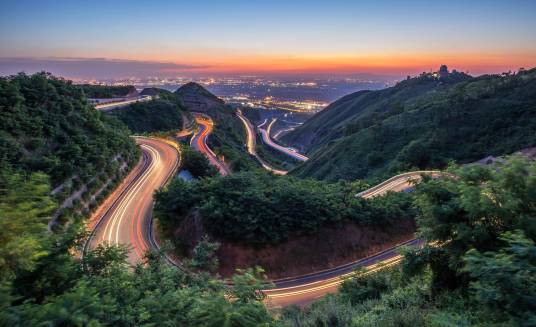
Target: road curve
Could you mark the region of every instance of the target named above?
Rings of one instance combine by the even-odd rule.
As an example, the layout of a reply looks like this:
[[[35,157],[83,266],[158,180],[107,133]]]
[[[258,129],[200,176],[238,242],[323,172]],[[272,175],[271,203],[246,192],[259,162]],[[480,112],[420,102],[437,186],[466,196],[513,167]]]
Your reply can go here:
[[[399,262],[401,258],[398,253],[401,246],[420,246],[424,241],[417,239],[413,239],[394,247],[383,251],[367,258],[362,259],[337,267],[330,269],[290,278],[274,280],[275,288],[263,291],[267,296],[266,305],[271,308],[277,308],[293,304],[300,305],[308,304],[329,293],[337,292],[339,285],[347,278],[351,276],[356,268],[361,267],[365,269],[366,273],[375,271],[386,265],[393,265]],[[412,187],[422,179],[422,175],[428,175],[435,178],[445,175],[449,175],[438,171],[416,171],[397,175],[387,180],[356,195],[365,198],[370,198],[382,195],[388,192],[400,192]]]
[[[106,209],[100,214],[92,232],[88,245],[92,248],[103,242],[114,244],[127,244],[133,248],[129,255],[128,262],[134,264],[140,262],[145,252],[152,245],[151,232],[151,219],[153,200],[152,196],[154,191],[164,185],[176,169],[179,162],[179,155],[176,149],[164,141],[146,138],[135,138],[142,150],[142,157],[139,163],[126,178],[124,183],[103,205]],[[274,289],[264,290],[267,296],[266,305],[271,308],[275,308],[293,304],[304,305],[312,302],[326,294],[336,292],[340,284],[347,278],[351,276],[357,267],[364,267],[368,273],[373,272],[387,265],[393,265],[401,261],[397,251],[401,245],[414,246],[421,244],[421,240],[410,240],[407,242],[369,257],[334,268],[300,276],[276,280]],[[412,172],[398,175],[366,191],[364,197],[378,196],[389,191],[402,191],[403,185],[412,186],[410,179],[416,179],[426,172]],[[427,172],[433,176],[440,175],[438,171]]]
[[[150,228],[152,213],[154,191],[164,186],[177,168],[179,163],[179,154],[176,148],[162,140],[148,138],[136,137],[136,141],[141,148],[142,156],[139,163],[127,176],[123,184],[102,204],[103,210],[98,211],[94,226],[89,226],[92,230],[88,245],[91,249],[100,244],[106,242],[110,244],[128,244],[132,249],[129,254],[128,262],[133,265],[139,262],[151,245]]]
[[[209,116],[201,114],[194,114],[195,119],[199,127],[190,141],[190,145],[198,151],[204,154],[208,159],[212,165],[214,165],[223,176],[227,175],[231,172],[229,168],[217,158],[216,154],[209,148],[207,144],[207,140],[208,136],[212,133],[213,127],[213,121]]]
[[[95,105],[95,109],[105,112],[110,111],[116,109],[125,107],[134,103],[140,102],[144,102],[152,100],[154,98],[151,96],[144,96],[140,97],[137,97],[133,99],[128,99],[120,101],[105,103]]]
[[[425,170],[423,171],[417,171],[409,172],[397,175],[392,177],[377,185],[359,193],[356,196],[364,198],[371,198],[377,196],[382,195],[389,191],[394,192],[398,192],[403,191],[412,187],[416,183],[420,182],[423,174],[433,178],[437,178],[447,174],[438,171],[432,170]]]
[[[287,171],[283,170],[279,170],[274,168],[263,160],[256,152],[256,135],[255,130],[251,122],[242,114],[241,110],[237,110],[237,115],[244,125],[247,135],[247,147],[248,153],[256,158],[262,166],[265,169],[275,174],[284,175],[288,173]]]
[[[260,128],[259,129],[260,132],[263,140],[266,144],[273,148],[290,156],[297,160],[302,161],[306,161],[310,158],[297,152],[296,150],[285,147],[282,146],[272,141],[271,137],[270,136],[271,129],[273,125],[277,120],[277,118],[274,118],[269,124],[267,128],[266,129]]]

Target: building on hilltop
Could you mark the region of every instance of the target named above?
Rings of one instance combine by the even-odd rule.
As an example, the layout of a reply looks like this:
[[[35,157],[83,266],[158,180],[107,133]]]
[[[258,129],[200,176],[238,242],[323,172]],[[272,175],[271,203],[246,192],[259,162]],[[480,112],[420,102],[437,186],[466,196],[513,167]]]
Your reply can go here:
[[[441,65],[439,71],[438,70],[439,76],[440,78],[444,78],[448,76],[449,74],[448,68],[447,65]]]

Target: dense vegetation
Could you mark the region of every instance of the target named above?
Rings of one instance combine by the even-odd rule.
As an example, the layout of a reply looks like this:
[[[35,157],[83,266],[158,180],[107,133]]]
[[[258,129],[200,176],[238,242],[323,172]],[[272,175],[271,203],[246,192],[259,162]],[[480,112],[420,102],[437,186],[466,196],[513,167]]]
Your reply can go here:
[[[154,96],[165,97],[172,96],[172,92],[167,90],[153,87],[149,87],[151,88],[144,88],[139,94],[143,96]]]
[[[331,180],[373,177],[380,179],[401,171],[416,169],[445,167],[452,160],[462,163],[472,162],[488,155],[505,155],[536,144],[536,68],[513,75],[470,77],[460,74],[450,75],[449,79],[438,79],[429,74],[404,81],[391,88],[378,91],[362,91],[349,95],[334,103],[297,129],[284,137],[287,142],[298,147],[302,144],[312,158],[293,172],[297,176]]]
[[[233,110],[226,106],[218,109],[209,110],[208,114],[215,121],[213,133],[208,139],[208,143],[212,150],[219,155],[223,155],[225,162],[229,164],[230,168],[234,171],[254,170],[260,167],[255,159],[248,155],[246,148],[246,132],[242,123],[236,115]]]
[[[56,186],[77,175],[83,182],[89,181],[91,177],[113,165],[118,156],[129,162],[137,157],[137,149],[133,141],[129,137],[127,128],[115,119],[103,115],[88,104],[83,92],[70,82],[43,73],[29,76],[23,74],[0,78],[0,158],[0,162],[7,163],[25,172],[42,172],[50,176],[50,182]]]
[[[257,134],[256,149],[257,154],[265,161],[273,167],[277,169],[280,169],[288,171],[292,169],[301,162],[288,155],[284,153],[269,146],[263,142],[260,134]]]
[[[137,96],[137,91],[135,87],[131,85],[120,86],[102,85],[96,85],[84,84],[82,85],[77,85],[84,93],[86,97],[91,98],[110,98],[132,96]]]
[[[323,226],[352,221],[367,225],[384,226],[400,220],[413,218],[414,213],[411,209],[410,195],[405,193],[394,194],[368,201],[354,196],[364,186],[359,182],[352,183],[344,182],[332,184],[311,180],[305,180],[284,176],[274,176],[267,173],[243,172],[224,177],[213,178],[190,182],[176,180],[164,191],[156,194],[155,215],[164,231],[174,231],[194,212],[200,213],[205,230],[213,237],[259,246],[278,243],[286,240],[289,236],[316,232]],[[175,240],[176,244],[181,244],[181,240]]]
[[[220,99],[198,84],[194,83],[188,83],[180,87],[174,94],[179,104],[190,111],[195,112],[201,112],[205,113],[211,117],[214,123],[214,128],[212,133],[208,139],[208,144],[215,153],[224,157],[225,161],[233,171],[249,170],[254,169],[259,167],[258,163],[248,155],[245,147],[246,141],[246,131],[233,109],[228,106]]]
[[[170,130],[177,130],[182,128],[183,110],[178,104],[171,101],[161,99],[157,99],[146,102],[141,102],[135,103],[125,108],[121,108],[110,112],[111,115],[117,118],[127,125],[132,132],[136,133],[169,131]]]
[[[100,246],[80,259],[76,254],[81,252],[86,234],[80,216],[66,218],[72,223],[57,226],[53,232],[46,228],[58,206],[57,199],[51,195],[51,180],[59,182],[74,173],[85,174],[108,169],[107,160],[118,154],[135,158],[134,142],[129,139],[126,127],[114,119],[103,115],[90,106],[81,90],[70,83],[45,74],[30,76],[20,75],[0,79],[0,104],[2,118],[0,172],[0,326],[162,326],[261,326],[272,321],[261,302],[262,294],[255,291],[261,286],[262,270],[248,270],[234,277],[235,288],[229,289],[221,282],[203,273],[192,276],[170,267],[160,260],[159,254],[150,254],[145,263],[132,269],[126,262],[127,250],[121,247]],[[40,162],[55,162],[54,166],[35,165]],[[111,170],[117,174],[119,166]]]
[[[408,250],[402,265],[374,275],[356,277],[343,284],[340,294],[323,299],[308,309],[287,308],[282,316],[286,326],[532,326],[536,325],[536,202],[536,164],[517,159],[498,167],[475,166],[451,171],[459,178],[451,179],[431,180],[418,186],[416,202],[421,212],[418,222],[419,235],[429,241],[423,249]]]
[[[198,178],[209,177],[218,175],[218,170],[210,164],[209,160],[205,156],[205,155],[199,152],[194,150],[185,144],[181,144],[181,169],[189,171],[193,177]]]
[[[536,326],[536,163],[517,158],[491,167],[469,166],[450,170],[455,177],[424,181],[412,194],[392,194],[368,202],[351,196],[367,186],[360,182],[329,183],[251,173],[203,179],[189,184],[175,180],[167,191],[158,194],[157,212],[163,224],[175,225],[188,214],[190,202],[209,223],[205,228],[215,235],[257,244],[279,241],[298,231],[315,231],[324,224],[335,224],[351,218],[365,224],[388,224],[417,215],[418,234],[428,241],[423,248],[406,250],[402,265],[377,274],[364,276],[359,274],[342,285],[340,294],[328,297],[303,310],[295,307],[284,309],[280,315],[270,316],[262,304],[261,282],[262,270],[248,270],[235,275],[232,289],[202,271],[215,247],[204,239],[191,264],[201,270],[197,275],[189,275],[166,265],[157,253],[149,253],[144,264],[133,268],[126,265],[126,248],[102,245],[82,258],[72,254],[81,250],[85,234],[78,219],[51,232],[45,228],[57,206],[50,187],[67,176],[32,165],[26,158],[55,156],[69,165],[72,156],[82,152],[82,165],[96,165],[120,153],[135,158],[134,148],[122,124],[92,109],[79,89],[64,81],[45,74],[31,76],[21,75],[0,79],[1,132],[0,189],[0,325],[13,326],[328,326]],[[65,144],[82,146],[81,140],[102,148],[64,151]],[[99,139],[101,132],[110,139]]]
[[[236,288],[229,289],[220,281],[211,278],[206,274],[188,275],[170,266],[155,253],[149,254],[145,262],[132,269],[126,262],[127,252],[126,248],[102,245],[85,255],[82,260],[72,254],[74,250],[81,251],[84,235],[82,226],[73,223],[54,234],[46,231],[46,220],[54,208],[54,202],[49,196],[49,186],[44,175],[36,173],[26,178],[19,175],[7,174],[0,175],[0,259],[0,325],[9,326],[166,326],[259,326],[272,321],[261,302],[263,294],[255,292],[261,285],[262,271],[247,270],[232,278]]]

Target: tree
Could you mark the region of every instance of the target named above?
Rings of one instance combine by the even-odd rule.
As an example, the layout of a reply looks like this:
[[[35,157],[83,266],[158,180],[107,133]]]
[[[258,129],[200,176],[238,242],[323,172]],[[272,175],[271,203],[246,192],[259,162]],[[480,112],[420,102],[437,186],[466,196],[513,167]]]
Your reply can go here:
[[[489,313],[502,319],[501,314],[507,312],[518,324],[536,325],[536,246],[534,241],[526,237],[523,231],[518,230],[511,232],[506,232],[499,237],[506,245],[496,252],[481,252],[475,249],[470,250],[462,257],[465,264],[462,270],[470,275],[473,279],[470,285],[475,300],[489,309]]]
[[[51,215],[56,206],[54,202],[50,197],[50,188],[47,175],[40,173],[35,173],[25,178],[19,173],[14,173],[11,168],[0,169],[0,281],[12,279],[19,270],[32,270],[39,259],[47,255],[47,223],[51,220]]]
[[[445,178],[428,181],[417,186],[417,202],[422,212],[418,219],[418,234],[427,240],[429,245],[417,252],[428,258],[424,261],[431,265],[434,275],[434,289],[439,290],[446,288],[452,289],[467,285],[470,280],[469,272],[462,270],[464,264],[463,257],[471,248],[482,252],[497,251],[505,242],[499,238],[502,233],[519,229],[523,230],[528,238],[534,240],[536,236],[536,197],[536,164],[520,158],[514,158],[501,165],[494,167],[473,166],[454,169],[452,173],[458,178]]]
[[[249,268],[245,270],[237,269],[237,274],[233,275],[232,279],[233,285],[227,290],[227,294],[230,299],[239,303],[249,303],[263,301],[267,295],[260,290],[271,288],[273,285],[267,282],[267,277],[264,273],[264,270],[260,267],[253,268]]]
[[[219,264],[216,252],[220,245],[220,243],[216,242],[211,242],[209,237],[206,234],[195,247],[193,250],[193,254],[192,259],[188,261],[188,266],[194,269],[199,270],[205,270],[211,272],[215,272],[217,269]]]
[[[209,161],[203,154],[196,151],[192,149],[188,146],[183,144],[181,148],[182,169],[187,170],[196,178],[209,177],[218,175],[217,169],[211,165]]]

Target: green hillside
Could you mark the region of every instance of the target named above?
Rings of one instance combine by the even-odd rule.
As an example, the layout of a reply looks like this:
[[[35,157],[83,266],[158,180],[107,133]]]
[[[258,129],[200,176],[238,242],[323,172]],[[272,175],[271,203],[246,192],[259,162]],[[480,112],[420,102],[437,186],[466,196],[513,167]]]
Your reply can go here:
[[[183,110],[176,102],[161,99],[157,99],[146,102],[141,102],[135,103],[126,108],[121,108],[110,112],[111,115],[117,118],[127,125],[131,131],[135,133],[153,132],[182,129]]]
[[[214,128],[212,133],[208,138],[208,144],[215,153],[223,156],[233,171],[248,170],[255,169],[259,166],[253,157],[248,155],[245,147],[246,141],[246,132],[242,123],[236,115],[234,110],[225,104],[225,102],[214,95],[200,85],[192,82],[184,85],[175,92],[179,104],[183,107],[192,112],[200,112],[208,115],[214,120]]]
[[[172,92],[164,89],[154,87],[150,87],[148,88],[144,88],[139,94],[142,96],[167,96],[172,94]]]
[[[139,95],[135,87],[131,85],[118,86],[104,85],[96,85],[84,84],[76,86],[83,90],[84,94],[89,98],[110,98],[121,97],[134,96]]]
[[[298,176],[331,180],[365,178],[382,178],[400,171],[428,168],[442,168],[452,160],[462,163],[472,162],[488,155],[499,155],[508,154],[520,149],[536,145],[536,68],[528,71],[522,71],[515,75],[489,75],[473,78],[460,74],[451,74],[448,79],[439,79],[429,74],[404,81],[391,88],[379,91],[364,91],[351,94],[334,103],[295,131],[287,135],[284,140],[295,147],[302,143],[311,159],[291,172]]]
[[[53,186],[57,186],[69,178],[79,176],[85,179],[100,172],[119,156],[129,160],[137,156],[137,149],[125,126],[118,121],[103,114],[89,105],[83,91],[69,82],[44,73],[28,76],[23,74],[0,78],[0,155],[1,162],[25,173],[42,172],[49,175]]]

